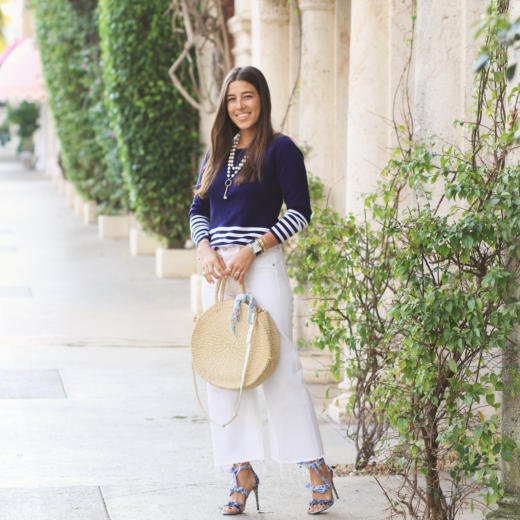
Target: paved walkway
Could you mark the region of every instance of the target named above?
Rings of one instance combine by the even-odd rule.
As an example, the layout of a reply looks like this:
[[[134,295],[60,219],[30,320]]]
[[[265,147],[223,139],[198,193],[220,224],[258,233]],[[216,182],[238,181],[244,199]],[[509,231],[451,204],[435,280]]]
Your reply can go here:
[[[0,158],[0,416],[0,518],[4,520],[204,520],[221,518],[219,506],[225,501],[229,475],[212,468],[209,429],[194,399],[187,346],[192,322],[189,306],[189,284],[187,280],[157,280],[152,257],[131,258],[126,241],[101,241],[94,226],[83,225],[44,175],[29,171]],[[304,507],[308,497],[305,470],[268,464],[259,469],[262,518],[281,520],[307,518]],[[374,480],[360,477],[345,477],[335,479],[341,499],[326,518],[349,520],[381,520],[387,517],[385,501]],[[343,429],[319,417],[330,464],[353,462],[354,450]],[[257,517],[251,500],[247,517]]]

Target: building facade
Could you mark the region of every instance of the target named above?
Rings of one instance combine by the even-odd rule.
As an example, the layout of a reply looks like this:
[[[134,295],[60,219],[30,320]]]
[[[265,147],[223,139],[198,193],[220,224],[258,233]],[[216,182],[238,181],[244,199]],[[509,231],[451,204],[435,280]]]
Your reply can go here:
[[[308,170],[323,180],[328,189],[329,200],[339,212],[356,212],[361,208],[360,194],[370,191],[396,143],[394,122],[403,123],[403,110],[410,104],[416,135],[425,137],[430,134],[462,144],[464,135],[451,123],[456,119],[463,119],[470,108],[474,65],[478,51],[478,43],[474,40],[475,24],[484,13],[486,3],[481,0],[356,0],[234,0],[234,15],[227,23],[234,42],[232,51],[237,67],[249,64],[259,67],[267,77],[272,92],[273,120],[276,128],[289,134],[306,149]],[[414,32],[412,21],[414,13],[416,17]],[[410,47],[413,32],[413,53]],[[403,75],[408,63],[408,74]]]

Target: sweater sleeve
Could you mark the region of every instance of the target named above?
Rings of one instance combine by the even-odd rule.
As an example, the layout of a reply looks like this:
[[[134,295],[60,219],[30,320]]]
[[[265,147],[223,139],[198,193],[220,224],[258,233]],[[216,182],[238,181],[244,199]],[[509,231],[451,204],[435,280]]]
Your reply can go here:
[[[190,227],[192,241],[197,245],[205,238],[210,239],[209,227],[210,223],[210,206],[208,197],[202,199],[197,195],[195,195],[192,202],[189,213]],[[196,186],[197,190],[200,186],[204,169],[209,156],[209,150],[205,156],[202,162]]]
[[[312,213],[311,209],[307,176],[303,155],[299,149],[290,138],[284,136],[279,139],[275,153],[275,160],[277,177],[281,188],[283,199],[287,209],[284,214],[270,230],[279,242],[283,242],[308,226]]]

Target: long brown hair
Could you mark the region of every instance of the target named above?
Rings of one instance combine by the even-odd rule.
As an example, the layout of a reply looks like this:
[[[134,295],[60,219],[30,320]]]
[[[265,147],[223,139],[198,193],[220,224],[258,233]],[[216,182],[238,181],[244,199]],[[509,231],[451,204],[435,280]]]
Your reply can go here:
[[[252,66],[233,68],[225,79],[220,93],[219,104],[211,132],[211,140],[209,154],[203,173],[200,186],[194,193],[203,199],[207,194],[218,172],[227,159],[232,143],[233,137],[239,130],[229,117],[227,107],[227,95],[229,84],[234,81],[245,81],[251,83],[257,90],[260,100],[260,115],[256,127],[256,134],[247,151],[247,160],[236,179],[236,183],[257,181],[261,180],[261,166],[266,149],[273,136],[273,130],[271,120],[271,103],[270,94],[266,79],[260,70]]]

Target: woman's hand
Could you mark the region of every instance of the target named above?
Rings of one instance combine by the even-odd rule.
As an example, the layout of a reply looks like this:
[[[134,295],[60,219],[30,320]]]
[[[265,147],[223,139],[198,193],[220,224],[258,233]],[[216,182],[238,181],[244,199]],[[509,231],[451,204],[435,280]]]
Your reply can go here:
[[[208,240],[203,240],[199,245],[197,249],[202,269],[202,274],[210,284],[212,284],[226,273],[226,266],[222,258],[211,246]]]
[[[255,258],[254,254],[248,246],[244,246],[231,258],[226,269],[225,274],[232,277],[241,284],[244,282],[245,275],[249,269]]]

